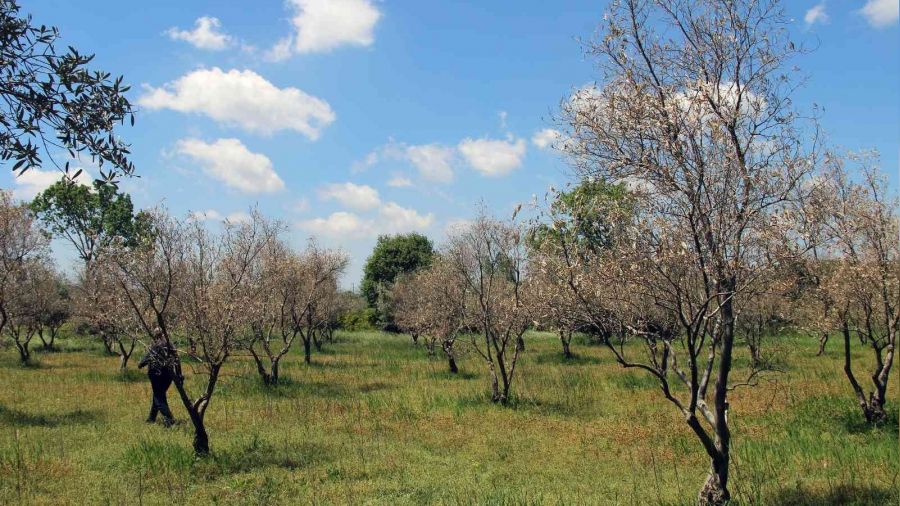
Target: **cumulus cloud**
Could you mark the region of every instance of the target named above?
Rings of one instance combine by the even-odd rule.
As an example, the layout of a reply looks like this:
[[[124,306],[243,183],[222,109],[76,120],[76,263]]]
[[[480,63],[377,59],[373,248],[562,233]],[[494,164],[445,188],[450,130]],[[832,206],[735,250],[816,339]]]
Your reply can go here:
[[[402,161],[411,164],[422,178],[432,182],[445,183],[451,182],[454,177],[454,165],[456,157],[456,152],[454,148],[436,143],[419,145],[411,145],[390,139],[388,143],[368,153],[364,159],[353,164],[352,172],[362,172],[384,161]]]
[[[434,220],[433,214],[429,213],[425,215],[419,214],[415,209],[405,208],[393,202],[389,202],[379,209],[378,229],[380,233],[402,233],[426,229],[431,225]]]
[[[173,40],[179,40],[187,42],[195,47],[199,49],[212,50],[223,50],[232,45],[234,41],[232,37],[219,30],[221,26],[220,20],[216,17],[204,16],[197,19],[193,30],[183,30],[176,27],[171,28],[165,32]]]
[[[335,121],[335,114],[327,102],[293,87],[279,88],[258,74],[250,70],[241,71],[233,69],[226,72],[216,67],[193,71],[159,88],[147,87],[145,94],[138,99],[138,104],[150,110],[169,109],[185,113],[200,113],[226,125],[236,126],[250,132],[269,134],[283,130],[294,130],[313,140],[319,138],[320,130]]]
[[[422,177],[430,181],[445,183],[452,181],[453,177],[453,170],[452,166],[454,154],[452,148],[436,144],[429,144],[427,145],[416,145],[406,147],[405,156],[416,168]]]
[[[14,178],[16,188],[13,189],[13,196],[18,199],[23,200],[31,200],[38,194],[64,177],[65,173],[58,170],[44,170],[32,168]],[[93,179],[91,175],[83,169],[77,168],[70,168],[69,175],[73,176],[81,170],[80,174],[74,180],[76,183],[84,185],[91,185]]]
[[[317,236],[334,237],[344,237],[361,235],[366,233],[366,224],[357,214],[343,211],[339,211],[331,214],[325,218],[317,218],[301,221],[298,227]]]
[[[491,177],[497,177],[507,175],[521,165],[526,151],[526,143],[521,139],[515,140],[511,139],[507,141],[487,139],[488,138],[477,139],[465,138],[458,146],[459,151],[470,166],[484,175]]]
[[[239,139],[228,138],[209,143],[196,139],[182,139],[176,145],[176,151],[198,163],[205,173],[231,187],[246,193],[265,193],[278,191],[284,188],[284,183],[275,171],[269,158],[264,155],[251,152]]]
[[[531,140],[534,145],[540,149],[546,149],[553,146],[553,143],[557,141],[561,136],[560,132],[554,129],[549,128],[543,129],[537,132],[533,135]]]
[[[883,28],[897,23],[900,16],[900,4],[895,0],[868,0],[861,10],[861,14],[865,17],[870,25],[876,28]]]
[[[323,200],[333,200],[338,202],[344,206],[359,210],[367,210],[375,208],[379,206],[381,202],[377,190],[367,185],[359,185],[349,182],[344,183],[336,183],[326,185],[319,189],[319,197]]]
[[[395,175],[390,179],[388,180],[387,185],[391,187],[400,188],[413,186],[412,180],[402,175]]]
[[[807,10],[805,14],[804,21],[807,26],[811,26],[817,23],[827,23],[829,20],[829,16],[826,11],[826,6],[824,1]]]
[[[434,215],[430,213],[423,215],[413,209],[405,208],[394,202],[388,202],[380,207],[376,216],[365,218],[353,212],[341,211],[333,213],[326,217],[303,220],[297,224],[300,229],[317,236],[337,238],[350,238],[373,237],[383,234],[393,234],[420,231],[431,226],[434,221]]]
[[[214,209],[208,209],[204,211],[197,211],[191,212],[188,216],[189,220],[200,221],[219,221],[224,219],[221,213]]]
[[[374,41],[374,28],[382,14],[370,0],[288,0],[288,4],[293,10],[291,21],[294,32],[279,41],[266,55],[268,59],[276,61],[283,60],[296,53],[305,53],[326,52],[342,46],[371,46]]]

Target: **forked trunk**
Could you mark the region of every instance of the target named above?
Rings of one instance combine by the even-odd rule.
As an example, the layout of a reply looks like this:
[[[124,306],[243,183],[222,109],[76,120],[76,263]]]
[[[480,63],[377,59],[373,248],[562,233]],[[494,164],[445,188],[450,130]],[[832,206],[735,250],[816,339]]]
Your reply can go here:
[[[829,336],[828,332],[822,332],[819,338],[819,345],[818,350],[816,356],[820,356],[824,355]]]
[[[20,361],[22,364],[26,364],[30,359],[31,353],[28,341],[21,342],[17,341],[15,343],[17,349],[19,353]]]
[[[729,504],[730,500],[730,494],[725,484],[727,483],[728,465],[727,461],[717,466],[716,459],[713,459],[713,463],[708,475],[707,479],[700,491],[697,502],[698,506],[723,506]]]

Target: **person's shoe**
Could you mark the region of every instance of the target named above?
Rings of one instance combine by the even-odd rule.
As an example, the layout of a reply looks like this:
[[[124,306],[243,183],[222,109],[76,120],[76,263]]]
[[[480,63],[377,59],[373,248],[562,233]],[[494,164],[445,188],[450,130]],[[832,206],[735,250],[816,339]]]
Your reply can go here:
[[[164,427],[169,428],[173,426],[177,423],[176,420],[172,419],[168,419],[164,420]]]
[[[149,418],[145,420],[145,423],[152,424],[156,422],[156,420],[151,418]]]

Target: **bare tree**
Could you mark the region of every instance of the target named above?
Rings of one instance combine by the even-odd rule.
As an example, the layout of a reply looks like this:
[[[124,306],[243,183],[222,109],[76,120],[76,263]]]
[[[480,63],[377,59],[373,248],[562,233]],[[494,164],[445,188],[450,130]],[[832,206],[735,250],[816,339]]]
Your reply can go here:
[[[601,253],[588,266],[576,255],[567,255],[564,262],[579,300],[591,301],[586,290],[612,290],[604,308],[645,344],[648,359],[629,358],[627,347],[608,346],[621,366],[641,368],[659,380],[663,395],[678,409],[710,458],[710,473],[698,496],[698,504],[725,504],[731,500],[728,487],[731,442],[728,395],[737,385],[752,383],[756,370],[741,382],[731,379],[736,317],[753,294],[745,288],[774,269],[789,252],[780,250],[783,233],[780,215],[812,169],[814,147],[789,99],[796,82],[783,69],[798,50],[787,38],[789,22],[776,0],[674,0],[620,0],[611,5],[600,38],[587,48],[597,59],[605,80],[600,87],[583,88],[561,106],[569,128],[562,145],[582,177],[625,183],[635,194],[640,212],[625,241],[618,243],[614,256]],[[672,382],[681,383],[685,388],[674,391]]]
[[[153,339],[163,339],[175,358],[172,364],[175,387],[189,416],[194,429],[193,449],[197,455],[209,454],[209,441],[205,421],[205,415],[216,389],[223,366],[238,344],[240,336],[250,324],[253,302],[259,295],[261,288],[252,281],[252,271],[260,254],[275,237],[277,228],[254,212],[248,223],[226,223],[223,233],[211,234],[199,222],[182,223],[157,210],[153,216],[152,235],[142,244],[133,248],[120,248],[109,255],[116,266],[115,275],[122,294],[147,337]],[[199,395],[193,396],[186,385],[182,356],[197,375],[204,375],[206,379]]]
[[[74,308],[77,318],[86,325],[91,334],[98,336],[107,353],[119,356],[119,368],[121,372],[127,368],[129,361],[137,346],[139,336],[144,334],[140,321],[136,319],[133,310],[118,288],[115,275],[116,264],[108,257],[102,256],[82,268],[74,300]]]
[[[48,351],[55,349],[55,342],[61,328],[69,319],[71,311],[71,301],[69,297],[69,288],[67,282],[62,276],[52,265],[48,265],[45,273],[37,282],[35,286],[35,294],[34,307],[37,317],[37,336],[41,342],[43,349]]]
[[[527,257],[521,228],[516,223],[505,223],[482,214],[465,228],[452,232],[442,254],[452,274],[465,289],[471,299],[466,306],[468,324],[479,330],[480,336],[473,337],[471,345],[486,362],[491,378],[492,401],[503,404],[508,402],[518,360],[522,351],[521,340],[531,321],[524,272]]]
[[[454,374],[458,373],[457,357],[455,345],[467,322],[466,305],[469,301],[467,286],[451,265],[440,255],[435,255],[430,266],[398,279],[393,289],[395,320],[402,330],[410,333],[415,332],[424,336],[432,353],[435,346],[439,344],[447,361],[450,373]]]
[[[820,308],[811,312],[812,324],[824,334],[835,331],[843,338],[844,371],[867,422],[883,422],[886,418],[885,401],[900,323],[900,250],[898,239],[897,197],[889,195],[886,179],[878,172],[876,156],[865,154],[850,156],[860,167],[861,181],[854,181],[848,173],[843,158],[831,157],[828,171],[818,181],[818,199],[810,199],[807,203],[814,208],[809,214],[819,217],[822,233],[819,247],[826,259],[814,257],[809,259],[809,269],[820,281],[816,286],[819,296],[809,297],[806,302]],[[851,344],[855,340],[871,350],[874,363],[870,373],[871,389],[867,393],[854,372]],[[825,313],[827,318],[815,318]]]
[[[0,333],[4,330],[10,319],[10,312],[17,303],[20,308],[22,304],[15,301],[23,295],[22,288],[27,280],[26,267],[43,259],[48,254],[48,238],[36,225],[33,215],[26,206],[14,203],[11,193],[6,191],[0,191]]]
[[[262,257],[263,266],[260,273],[260,281],[263,285],[263,292],[257,303],[257,310],[251,324],[252,335],[246,346],[254,359],[263,382],[268,385],[278,384],[280,360],[289,352],[298,335],[304,342],[305,360],[309,363],[311,359],[311,345],[315,332],[324,335],[330,332],[333,308],[336,304],[337,283],[348,262],[342,253],[322,249],[312,242],[301,254],[292,253],[281,241],[274,241]]]

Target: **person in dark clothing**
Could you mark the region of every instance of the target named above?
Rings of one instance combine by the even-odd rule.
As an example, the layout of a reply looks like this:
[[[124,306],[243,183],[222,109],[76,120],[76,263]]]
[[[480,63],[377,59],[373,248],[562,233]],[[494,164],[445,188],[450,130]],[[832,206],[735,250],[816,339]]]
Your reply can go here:
[[[173,425],[175,421],[167,402],[167,391],[173,381],[173,368],[174,352],[164,339],[157,337],[149,348],[147,352],[138,365],[139,368],[148,367],[148,376],[152,389],[152,398],[151,407],[147,422],[152,423],[156,421],[158,413],[162,414],[166,428]]]

